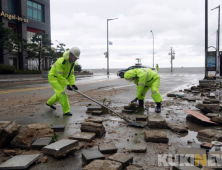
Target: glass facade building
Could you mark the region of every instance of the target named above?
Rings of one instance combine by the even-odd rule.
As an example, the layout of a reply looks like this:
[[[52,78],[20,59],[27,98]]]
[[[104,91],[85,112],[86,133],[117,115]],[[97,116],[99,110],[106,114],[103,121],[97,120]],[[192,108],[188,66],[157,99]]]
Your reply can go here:
[[[49,38],[51,38],[51,34],[50,13],[50,0],[0,0],[0,11],[1,13],[0,18],[0,22],[5,25],[2,26],[12,28],[15,33],[20,34],[22,38],[26,39],[29,44],[33,36],[37,33],[44,33],[49,35]],[[35,61],[28,61],[26,52],[12,52],[8,54],[4,55],[4,51],[0,49],[0,63],[7,65],[12,65],[19,69],[35,69],[35,66],[32,64],[37,62]],[[43,60],[44,65],[41,67],[45,67],[42,69],[47,69],[49,62],[47,58],[44,62]]]

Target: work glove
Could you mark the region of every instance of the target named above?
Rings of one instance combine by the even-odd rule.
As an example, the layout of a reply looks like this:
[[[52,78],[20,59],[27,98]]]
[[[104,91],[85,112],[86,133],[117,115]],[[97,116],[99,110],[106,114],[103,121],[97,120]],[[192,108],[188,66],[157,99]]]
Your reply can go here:
[[[135,99],[130,102],[132,103],[137,102],[138,98],[135,98]]]
[[[69,85],[67,85],[67,89],[69,90],[73,90],[73,88]]]
[[[78,90],[78,87],[74,85],[72,85],[72,89]]]

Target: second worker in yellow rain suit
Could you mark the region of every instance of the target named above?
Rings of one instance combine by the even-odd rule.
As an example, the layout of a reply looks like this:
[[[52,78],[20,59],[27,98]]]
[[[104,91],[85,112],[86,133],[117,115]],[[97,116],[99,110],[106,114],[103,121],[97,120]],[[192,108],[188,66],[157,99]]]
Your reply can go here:
[[[63,113],[68,116],[72,116],[72,113],[70,113],[70,107],[68,97],[65,91],[65,89],[66,85],[68,90],[72,90],[73,89],[78,90],[78,89],[75,85],[75,81],[74,70],[75,62],[78,58],[79,60],[80,52],[80,51],[78,47],[74,47],[69,50],[64,52],[62,57],[58,58],[56,62],[53,65],[49,73],[48,78],[49,82],[52,86],[54,90],[55,94],[47,101],[46,105],[51,107],[51,108],[55,110],[57,108],[53,105],[58,101],[59,101],[62,107]]]
[[[132,80],[137,86],[137,93],[136,98],[130,103],[137,102],[138,99],[139,101],[139,106],[144,106],[144,102],[145,96],[148,90],[151,88],[152,96],[153,99],[156,103],[156,107],[155,112],[159,113],[160,111],[161,113],[161,107],[162,97],[159,91],[160,77],[157,73],[149,68],[141,68],[139,69],[135,69],[125,72],[124,77],[127,80]]]

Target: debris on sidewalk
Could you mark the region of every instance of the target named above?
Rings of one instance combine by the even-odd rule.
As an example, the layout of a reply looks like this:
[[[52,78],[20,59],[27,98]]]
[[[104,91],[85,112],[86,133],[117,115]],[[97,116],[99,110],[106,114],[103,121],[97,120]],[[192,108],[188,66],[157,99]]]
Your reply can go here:
[[[77,132],[75,133],[68,138],[70,139],[74,139],[75,140],[87,142],[91,142],[94,138],[95,140],[96,134],[97,133],[87,132]]]
[[[186,126],[181,123],[174,123],[170,122],[168,123],[167,124],[169,129],[171,129],[173,131],[180,133],[188,133],[188,130]]]
[[[35,154],[31,155],[20,155],[13,157],[2,164],[0,165],[0,169],[25,169],[27,168],[32,164],[39,159],[40,155],[41,154]]]
[[[100,144],[99,147],[100,152],[104,154],[111,154],[116,153],[118,149],[115,145],[114,143],[111,143],[107,144]]]
[[[81,128],[80,128],[82,132],[92,132],[96,133],[97,138],[98,137],[102,137],[106,132],[105,127],[104,128],[103,124],[88,122],[84,122],[82,123],[81,124]]]
[[[148,127],[151,128],[155,128],[166,129],[167,128],[167,124],[165,119],[161,116],[149,115],[148,118]]]
[[[69,152],[73,151],[74,147],[76,147],[78,145],[78,141],[76,140],[75,140],[64,139],[60,140],[56,142],[46,146],[42,149],[43,153],[46,154],[51,155],[57,158],[61,157],[65,157],[65,156],[70,153]]]
[[[108,158],[109,160],[119,162],[122,164],[122,168],[124,169],[125,168],[131,163],[133,162],[133,156],[131,154],[117,153],[113,155],[112,155],[109,157]]]
[[[54,132],[64,132],[65,128],[66,125],[64,124],[58,124],[60,125],[56,124],[52,124],[51,126],[51,130],[52,128]]]
[[[52,142],[52,138],[50,137],[46,137],[48,138],[38,138],[38,139],[33,142],[35,143],[32,143],[31,148],[34,150],[40,150],[44,147],[48,145]]]
[[[144,132],[145,136],[145,141],[147,142],[162,143],[168,143],[169,139],[167,136],[167,133],[165,131],[161,130],[148,130]]]
[[[84,150],[82,151],[82,155],[83,161],[87,164],[88,164],[93,161],[97,159],[105,159],[104,155],[97,149],[92,148],[90,149]]]

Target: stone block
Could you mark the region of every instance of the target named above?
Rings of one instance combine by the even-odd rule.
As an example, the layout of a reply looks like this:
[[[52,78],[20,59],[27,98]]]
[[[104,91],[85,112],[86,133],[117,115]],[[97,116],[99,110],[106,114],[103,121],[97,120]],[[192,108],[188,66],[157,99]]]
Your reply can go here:
[[[96,137],[101,137],[106,133],[105,128],[103,125],[103,124],[96,123],[90,122],[84,122],[82,123],[81,124],[81,128],[80,128],[82,132],[92,132],[96,133]]]
[[[85,161],[87,164],[93,161],[99,159],[103,159],[101,160],[105,159],[104,155],[97,149],[86,149],[88,150],[84,150],[82,153],[82,157],[83,161]]]
[[[104,169],[111,170],[122,170],[122,164],[118,162],[107,160],[95,160],[93,161],[82,169],[85,170],[104,170],[102,169],[106,170]]]
[[[124,169],[125,168],[131,163],[133,162],[133,156],[129,154],[117,153],[113,155],[112,155],[109,157],[108,158],[109,160],[119,162],[122,164],[122,168]]]
[[[200,103],[195,106],[195,107],[199,109],[205,113],[215,113],[219,112],[220,108],[219,104],[200,104]]]
[[[126,167],[126,170],[145,170],[141,167],[133,165],[130,165]]]
[[[94,138],[95,140],[96,133],[88,132],[77,132],[75,133],[71,136],[68,138],[70,139],[79,140],[77,141],[91,142]]]
[[[78,141],[76,140],[63,139],[61,140],[60,140],[47,146],[46,146],[42,149],[43,153],[51,155],[55,157],[59,157],[58,156],[63,154],[66,153],[78,145]]]
[[[111,143],[107,144],[103,144],[99,145],[99,149],[101,153],[106,154],[116,153],[118,149],[115,145],[114,143]]]
[[[201,138],[209,140],[213,140],[215,137],[217,133],[217,131],[213,129],[205,129],[198,131],[198,133],[197,137],[200,138]]]
[[[101,111],[99,110],[95,110],[90,113],[93,115],[102,115],[103,113],[101,109]]]
[[[102,118],[98,118],[90,117],[89,118],[84,120],[86,122],[100,123],[101,125],[103,123],[103,119]]]
[[[219,116],[219,113],[208,113],[206,116],[210,118],[216,117]]]
[[[33,124],[27,125],[28,128],[38,130],[43,129],[50,128],[50,126],[46,124],[38,123]]]
[[[210,149],[214,146],[212,144],[207,142],[203,142],[200,146],[201,148]]]
[[[147,116],[145,115],[140,115],[136,116],[136,121],[147,121]]]
[[[7,121],[3,121],[2,123],[1,121],[1,125],[2,129],[0,131],[0,148],[3,147],[4,147],[10,144],[11,142],[18,133],[20,126],[18,125],[13,121],[12,120],[9,124]]]
[[[132,146],[131,147],[131,151],[135,153],[145,153],[147,151],[147,147],[146,146],[138,145],[134,145]]]
[[[36,140],[35,141],[31,146],[32,149],[35,150],[40,150],[44,147],[50,144],[52,140],[52,138],[50,137],[46,137],[48,138],[40,138]]]
[[[100,106],[88,106],[87,111],[101,110],[102,110],[102,107]]]
[[[180,123],[179,124],[175,123],[167,123],[169,129],[171,129],[173,131],[180,133],[188,133],[188,129],[185,127],[186,126]]]
[[[151,128],[158,128],[162,129],[167,128],[167,124],[165,119],[162,117],[161,116],[155,117],[151,115],[149,116],[148,117],[148,127]]]
[[[211,118],[211,121],[221,124],[222,124],[222,117],[219,116]]]
[[[168,143],[169,139],[168,140],[167,133],[165,131],[157,130],[148,130],[144,132],[145,134],[145,141],[147,142],[162,143]]]
[[[0,169],[5,169],[3,170],[10,169],[8,170],[15,169],[26,169],[32,164],[39,159],[40,155],[41,154],[34,154],[30,155],[20,155],[13,157],[2,164],[0,165]]]
[[[66,125],[64,124],[56,125],[58,124],[52,124],[51,129],[53,129],[54,132],[64,132],[65,128]]]

